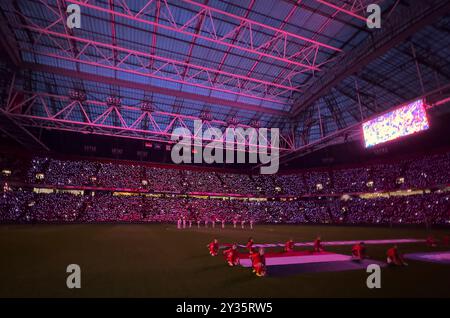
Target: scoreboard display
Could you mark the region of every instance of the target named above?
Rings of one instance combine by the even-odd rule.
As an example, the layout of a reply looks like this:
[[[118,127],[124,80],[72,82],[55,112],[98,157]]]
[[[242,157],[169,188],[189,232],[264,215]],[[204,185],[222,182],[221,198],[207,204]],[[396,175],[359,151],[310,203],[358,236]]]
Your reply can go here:
[[[406,136],[429,129],[429,123],[426,114],[424,99],[420,99],[370,120],[363,123],[363,131],[366,148],[390,141],[401,137]]]

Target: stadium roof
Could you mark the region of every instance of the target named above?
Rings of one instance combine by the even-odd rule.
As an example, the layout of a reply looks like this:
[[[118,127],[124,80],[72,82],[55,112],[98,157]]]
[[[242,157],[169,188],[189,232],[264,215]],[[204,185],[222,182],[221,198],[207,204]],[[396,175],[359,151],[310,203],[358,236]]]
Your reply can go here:
[[[349,131],[362,120],[412,99],[438,93],[447,98],[450,81],[450,3],[444,0],[421,1],[407,0],[243,0],[237,1],[147,0],[135,1],[113,0],[105,1],[39,0],[17,1],[0,2],[1,35],[5,41],[3,46],[15,68],[5,65],[3,72],[10,75],[12,86],[7,91],[2,113],[28,133],[27,127],[41,127],[152,140],[168,140],[172,128],[179,126],[192,128],[192,120],[198,118],[207,119],[208,125],[222,127],[230,125],[280,127],[283,133],[281,148],[293,152],[342,132],[349,136]],[[366,6],[376,2],[382,9],[382,28],[373,30],[366,27]],[[66,9],[69,4],[80,5],[81,28],[68,28]],[[107,97],[120,97],[120,102],[111,103]],[[76,93],[86,94],[78,100],[72,96]]]

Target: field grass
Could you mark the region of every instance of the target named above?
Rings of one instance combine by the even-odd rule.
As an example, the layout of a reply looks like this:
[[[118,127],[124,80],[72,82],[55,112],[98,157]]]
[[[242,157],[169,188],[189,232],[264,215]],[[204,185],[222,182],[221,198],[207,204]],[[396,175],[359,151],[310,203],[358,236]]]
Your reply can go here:
[[[319,233],[323,240],[356,240],[410,238],[424,238],[431,233],[440,238],[446,233],[440,230],[428,231],[416,229],[315,226],[261,225],[252,230],[231,229],[194,229],[178,230],[172,225],[117,224],[111,225],[0,225],[0,297],[450,297],[450,265],[410,261],[407,268],[383,268],[382,273],[382,289],[370,290],[366,287],[366,271],[355,271],[301,274],[293,276],[256,278],[247,268],[228,268],[222,257],[210,257],[205,246],[214,236],[222,242],[245,242],[250,235],[259,243],[283,242],[291,237],[296,241],[310,241]],[[80,264],[82,273],[82,288],[70,290],[66,287],[66,266],[71,263]],[[437,250],[427,247],[423,244],[406,244],[401,246],[402,253]],[[375,259],[384,260],[387,246],[369,246],[368,254]],[[350,247],[329,247],[328,250],[348,254]]]

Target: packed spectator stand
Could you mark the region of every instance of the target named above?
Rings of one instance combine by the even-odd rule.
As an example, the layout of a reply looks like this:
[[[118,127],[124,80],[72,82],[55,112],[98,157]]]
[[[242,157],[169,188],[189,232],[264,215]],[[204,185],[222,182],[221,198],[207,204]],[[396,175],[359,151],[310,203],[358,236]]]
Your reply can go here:
[[[0,157],[1,179],[3,190],[0,196],[0,222],[175,222],[179,219],[184,219],[197,226],[197,222],[216,222],[251,221],[265,223],[359,224],[428,224],[450,225],[450,191],[450,151],[388,163],[381,163],[343,168],[307,170],[288,174],[268,175],[241,174],[208,170],[193,170],[150,166],[141,164],[80,160],[65,160],[46,157],[34,157],[29,160]]]

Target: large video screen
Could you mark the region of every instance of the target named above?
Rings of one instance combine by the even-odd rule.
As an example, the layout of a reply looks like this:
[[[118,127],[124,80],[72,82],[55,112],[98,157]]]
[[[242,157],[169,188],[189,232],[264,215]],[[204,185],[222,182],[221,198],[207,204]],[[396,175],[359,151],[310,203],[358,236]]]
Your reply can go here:
[[[376,118],[363,123],[363,130],[366,148],[382,143],[396,139],[400,137],[409,135],[428,129],[429,125],[424,105],[424,100],[421,99],[399,108],[391,112],[382,115]]]

